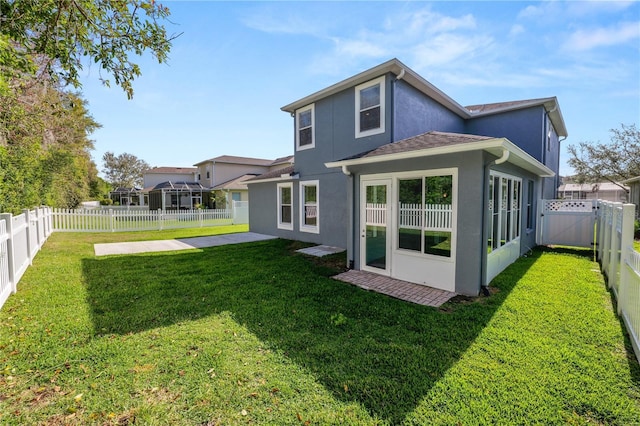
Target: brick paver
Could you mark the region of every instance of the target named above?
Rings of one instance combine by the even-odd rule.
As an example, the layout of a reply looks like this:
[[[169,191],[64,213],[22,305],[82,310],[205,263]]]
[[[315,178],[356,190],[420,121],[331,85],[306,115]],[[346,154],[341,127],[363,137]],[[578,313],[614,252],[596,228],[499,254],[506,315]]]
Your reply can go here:
[[[355,285],[363,289],[385,294],[392,297],[417,304],[438,307],[443,304],[456,295],[456,293],[446,291],[426,286],[399,280],[369,272],[354,270],[349,271],[333,276],[334,279]]]

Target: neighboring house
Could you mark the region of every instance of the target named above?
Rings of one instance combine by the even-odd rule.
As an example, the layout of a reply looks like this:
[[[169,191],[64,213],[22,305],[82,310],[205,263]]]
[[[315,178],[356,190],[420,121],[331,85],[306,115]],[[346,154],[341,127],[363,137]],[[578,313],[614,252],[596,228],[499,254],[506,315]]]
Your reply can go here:
[[[154,167],[143,172],[143,187],[149,190],[161,183],[169,181],[176,182],[182,181],[183,182],[198,182],[197,176],[198,170],[196,167]]]
[[[224,197],[224,202],[226,206],[232,205],[232,201],[248,201],[248,189],[246,183],[248,179],[254,178],[257,174],[246,174],[220,184],[212,188],[215,191],[220,191]]]
[[[225,203],[217,203],[217,207],[230,206],[232,201],[249,201],[248,191],[245,181],[257,175],[284,168],[293,165],[294,155],[283,157],[273,160],[223,155],[196,163],[197,171],[196,176],[199,182],[215,191],[215,197],[217,201],[223,199]]]
[[[636,205],[636,217],[640,219],[640,176],[623,181],[622,183],[629,187],[629,193],[628,202]]]
[[[223,183],[247,174],[262,174],[278,168],[286,167],[293,164],[293,156],[284,157],[273,160],[223,155],[196,163],[197,171],[197,180],[206,187],[213,188]]]
[[[560,185],[558,189],[558,198],[563,199],[598,199],[616,202],[626,202],[628,198],[627,192],[630,189],[622,184],[617,184],[609,182],[601,182],[599,183],[580,184],[576,183],[568,183]]]
[[[295,165],[247,180],[250,198],[249,215],[251,231],[297,240],[346,248],[349,267],[468,295],[475,295],[501,271],[536,244],[536,207],[539,199],[556,197],[560,140],[567,132],[557,99],[553,97],[521,101],[463,107],[399,61],[394,59],[284,106],[282,110],[294,116]]]

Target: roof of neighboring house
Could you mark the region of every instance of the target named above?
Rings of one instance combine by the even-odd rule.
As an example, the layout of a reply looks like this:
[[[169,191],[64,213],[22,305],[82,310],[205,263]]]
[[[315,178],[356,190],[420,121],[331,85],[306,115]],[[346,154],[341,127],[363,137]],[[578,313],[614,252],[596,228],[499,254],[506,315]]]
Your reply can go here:
[[[550,117],[558,135],[567,137],[567,132],[557,99],[553,97],[548,98],[490,104],[485,105],[484,111],[475,111],[470,107],[464,107],[398,60],[395,58],[346,79],[282,107],[283,111],[293,113],[298,109],[322,99],[370,80],[387,73],[392,73],[396,75],[398,80],[404,80],[418,90],[436,101],[462,118],[466,119],[537,106],[544,106]]]
[[[260,181],[273,180],[279,179],[283,176],[291,176],[295,173],[294,166],[290,166],[284,168],[268,172],[251,178],[246,181],[246,183],[252,183]]]
[[[560,185],[557,190],[560,192],[566,192],[564,191],[573,192],[608,192],[625,191],[629,188],[627,187],[624,188],[619,185],[609,182],[601,182],[597,183],[586,183],[582,184],[572,183]]]
[[[196,173],[198,169],[194,167],[154,167],[144,171],[143,174],[191,174]]]
[[[186,182],[180,181],[174,182],[170,181],[166,181],[158,184],[152,190],[160,190],[164,189],[175,190],[182,190],[186,191],[199,190],[210,191],[210,189],[206,188],[197,182]]]
[[[246,190],[248,189],[245,182],[246,181],[257,176],[256,174],[246,174],[230,180],[220,184],[212,188],[214,190]]]
[[[288,155],[290,156],[281,157],[274,160],[273,161],[270,165],[271,166],[272,166],[289,163],[293,163],[294,159],[294,156],[292,155]]]
[[[268,166],[272,164],[273,160],[255,158],[234,156],[227,155],[223,155],[195,163],[196,166],[206,163],[211,162],[216,163],[239,164],[243,165]]]
[[[507,154],[506,161],[540,176],[546,177],[554,176],[554,172],[533,158],[506,138],[495,138],[484,136],[433,131],[381,146],[373,150],[340,160],[326,163],[325,167],[348,167],[353,165],[377,163],[386,161],[403,160],[410,158],[423,157],[480,150],[488,152],[500,158]]]

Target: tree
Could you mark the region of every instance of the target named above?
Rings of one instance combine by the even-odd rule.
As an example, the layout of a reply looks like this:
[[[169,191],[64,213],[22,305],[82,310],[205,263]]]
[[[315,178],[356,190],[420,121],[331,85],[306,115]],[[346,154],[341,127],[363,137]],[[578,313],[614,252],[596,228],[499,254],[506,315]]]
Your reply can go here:
[[[87,136],[100,126],[88,113],[85,101],[77,94],[59,89],[48,79],[38,80],[32,77],[24,76],[12,82],[12,91],[0,93],[0,211],[17,212],[24,208],[45,204],[55,207],[70,208],[76,207],[80,202],[89,198],[89,184],[95,165],[91,159],[92,142]]]
[[[132,81],[141,74],[140,67],[129,58],[133,54],[140,56],[147,50],[161,63],[166,61],[174,36],[169,37],[159,21],[169,16],[169,9],[154,0],[0,0],[0,91],[7,91],[10,80],[25,74],[32,75],[37,72],[51,76],[54,81],[80,87],[79,72],[90,59],[113,78],[116,84],[124,90],[130,99],[133,95]],[[108,87],[111,80],[100,77]]]
[[[106,152],[102,157],[104,165],[103,171],[106,177],[106,181],[115,188],[121,187],[126,188],[141,187],[143,183],[143,172],[150,168],[149,164],[133,155],[128,153],[124,153],[117,156],[110,152]]]
[[[620,129],[611,129],[611,139],[609,143],[602,143],[580,142],[577,146],[573,145],[567,146],[570,157],[568,164],[575,170],[577,183],[593,183],[608,181],[621,186],[618,182],[634,177],[640,176],[640,132],[635,124],[627,125],[621,124]]]

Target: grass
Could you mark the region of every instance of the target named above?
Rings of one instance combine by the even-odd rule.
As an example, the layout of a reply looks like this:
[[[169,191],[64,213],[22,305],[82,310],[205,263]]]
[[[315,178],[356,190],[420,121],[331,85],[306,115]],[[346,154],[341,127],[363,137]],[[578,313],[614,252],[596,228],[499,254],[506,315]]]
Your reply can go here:
[[[293,252],[303,244],[280,240],[180,252],[94,258],[93,243],[203,235],[212,230],[178,231],[126,234],[53,234],[21,281],[19,290],[0,311],[0,424],[183,424],[188,425],[249,424],[631,424],[640,420],[640,368],[635,360],[590,251],[538,250],[519,260],[494,280],[492,296],[473,299],[460,296],[438,309],[414,305],[369,292],[330,279],[344,259],[341,254],[319,260]]]

